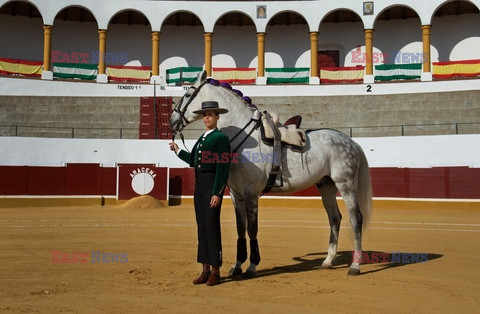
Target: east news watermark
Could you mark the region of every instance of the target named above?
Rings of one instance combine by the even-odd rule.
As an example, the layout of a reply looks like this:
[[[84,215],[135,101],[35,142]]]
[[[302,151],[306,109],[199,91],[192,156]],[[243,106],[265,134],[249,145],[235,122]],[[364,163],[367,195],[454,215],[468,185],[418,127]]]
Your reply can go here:
[[[427,262],[429,258],[428,253],[414,253],[394,252],[390,253],[382,252],[366,252],[352,251],[352,263],[370,264],[383,263],[406,264],[422,263]]]
[[[81,263],[97,263],[101,264],[120,263],[128,263],[128,252],[113,253],[98,251],[91,251],[90,253],[84,252],[74,252],[70,253],[57,251],[52,251],[51,254],[52,259],[51,260],[52,263],[60,264]]]
[[[128,52],[109,52],[101,54],[99,51],[81,52],[65,52],[56,50],[51,52],[51,59],[52,63],[71,63],[94,64],[98,64],[101,57],[103,57],[103,61],[108,64],[113,65],[122,65],[129,62]]]
[[[274,153],[262,153],[252,152],[248,151],[240,153],[230,153],[226,152],[220,154],[208,151],[201,151],[201,164],[210,163],[230,163],[234,164],[239,163],[257,163],[255,164],[264,163],[275,163],[280,162],[281,158],[280,154]]]
[[[420,52],[392,51],[394,52],[372,52],[372,63],[393,64],[402,64],[423,63],[429,61],[429,57],[428,53]],[[351,53],[352,57],[351,62],[353,64],[365,64],[367,56],[366,52],[358,51],[352,51]]]

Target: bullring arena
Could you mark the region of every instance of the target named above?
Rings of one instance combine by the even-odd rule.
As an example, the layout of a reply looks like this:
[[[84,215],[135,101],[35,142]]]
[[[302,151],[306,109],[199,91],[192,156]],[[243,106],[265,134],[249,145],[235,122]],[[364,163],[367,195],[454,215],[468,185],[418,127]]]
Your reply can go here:
[[[146,199],[138,199],[124,207],[116,206],[94,207],[90,206],[5,208],[1,210],[2,265],[1,312],[126,312],[130,311],[188,313],[195,311],[290,313],[294,311],[304,313],[361,311],[424,312],[457,312],[474,313],[479,304],[478,291],[478,257],[474,253],[479,247],[480,218],[477,209],[440,209],[432,208],[408,209],[375,207],[374,217],[364,240],[365,252],[396,253],[428,253],[428,260],[419,264],[377,263],[362,265],[363,275],[355,277],[347,276],[352,244],[348,223],[343,224],[338,256],[331,270],[318,269],[325,257],[329,231],[326,216],[319,202],[305,208],[277,207],[260,206],[259,239],[262,259],[256,278],[247,280],[231,280],[227,274],[228,268],[235,263],[236,228],[233,206],[222,207],[222,232],[224,251],[224,266],[222,270],[222,283],[217,287],[195,286],[190,283],[201,268],[195,262],[196,241],[195,220],[192,205],[163,206]],[[52,263],[52,251],[89,253],[87,263]],[[128,253],[128,262],[91,263],[91,250],[107,253]]]
[[[414,0],[392,1],[180,1],[0,0],[0,249],[0,312],[5,313],[99,312],[186,313],[201,311],[280,313],[310,313],[360,311],[476,313],[480,305],[479,259],[480,239],[480,1],[434,0],[426,4]],[[196,262],[197,235],[193,201],[194,172],[168,149],[172,134],[168,123],[173,110],[202,71],[233,89],[245,102],[277,114],[282,122],[295,115],[302,115],[302,129],[336,128],[360,144],[369,163],[373,196],[373,214],[364,234],[361,275],[347,276],[353,257],[353,235],[342,195],[336,195],[342,218],[338,252],[332,269],[320,268],[328,252],[330,228],[321,197],[314,186],[284,195],[268,193],[259,198],[258,238],[261,258],[255,278],[233,277],[227,274],[236,261],[237,230],[234,208],[227,188],[221,214],[223,261],[219,286],[191,285],[202,267]],[[203,130],[200,120],[184,129],[185,144],[177,137],[176,143],[190,150]]]

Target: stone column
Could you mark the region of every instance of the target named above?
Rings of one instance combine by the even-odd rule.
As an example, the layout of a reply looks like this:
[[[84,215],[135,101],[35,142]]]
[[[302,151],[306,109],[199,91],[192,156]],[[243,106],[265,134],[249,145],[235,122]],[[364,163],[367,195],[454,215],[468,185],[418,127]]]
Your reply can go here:
[[[431,68],[431,51],[430,47],[431,31],[431,25],[422,25],[421,29],[422,29],[423,54],[423,70],[421,78],[421,81],[432,81],[433,79]]]
[[[97,82],[103,83],[107,83],[108,82],[108,78],[106,74],[106,66],[105,62],[106,50],[107,30],[101,30],[98,30],[99,38],[99,54],[98,69]]]
[[[49,25],[45,25],[43,26],[44,32],[44,41],[43,62],[42,79],[49,80],[53,80],[53,74],[51,62],[51,35],[53,27],[53,26]]]
[[[204,35],[205,49],[205,69],[208,77],[212,77],[212,41],[213,33],[205,33]]]
[[[374,83],[373,66],[373,34],[374,30],[372,29],[364,29],[365,39],[366,67],[365,72],[364,83]]]
[[[152,85],[156,80],[157,84],[160,82],[159,69],[159,44],[160,32],[156,31],[155,31],[151,33],[152,37],[152,75],[150,81]]]
[[[259,85],[266,85],[265,68],[265,38],[266,34],[264,33],[257,33],[257,61],[258,59],[257,73],[256,84]]]
[[[311,71],[309,80],[309,84],[319,84],[320,80],[318,72],[318,32],[310,32],[310,42],[311,62],[310,60],[311,66],[310,65]]]

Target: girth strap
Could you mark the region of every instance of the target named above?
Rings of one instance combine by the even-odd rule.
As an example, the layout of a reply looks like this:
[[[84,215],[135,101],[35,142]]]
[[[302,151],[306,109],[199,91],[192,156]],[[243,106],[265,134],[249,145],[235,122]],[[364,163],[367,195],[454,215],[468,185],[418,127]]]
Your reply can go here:
[[[262,192],[262,195],[269,192],[272,187],[283,187],[283,180],[281,164],[281,152],[282,148],[281,137],[281,133],[275,125],[270,114],[265,110],[263,113],[269,126],[270,126],[274,133],[273,153],[275,158],[272,158],[272,167],[265,187]],[[277,185],[277,180],[279,182]]]

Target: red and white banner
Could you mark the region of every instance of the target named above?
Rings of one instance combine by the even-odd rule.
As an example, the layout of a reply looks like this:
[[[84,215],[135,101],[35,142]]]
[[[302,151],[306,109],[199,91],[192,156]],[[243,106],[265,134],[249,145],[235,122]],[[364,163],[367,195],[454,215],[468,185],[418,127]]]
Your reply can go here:
[[[41,76],[42,70],[43,62],[39,61],[31,61],[25,60],[4,58],[0,58],[0,74],[13,75],[36,76]]]
[[[355,66],[353,67],[325,67],[320,69],[320,84],[331,83],[362,83],[364,75],[364,66]]]
[[[147,82],[150,80],[151,72],[151,67],[145,66],[107,66],[106,73],[110,81],[119,82]]]
[[[213,68],[213,78],[218,80],[221,82],[231,83],[246,84],[254,84],[256,79],[256,68]]]

